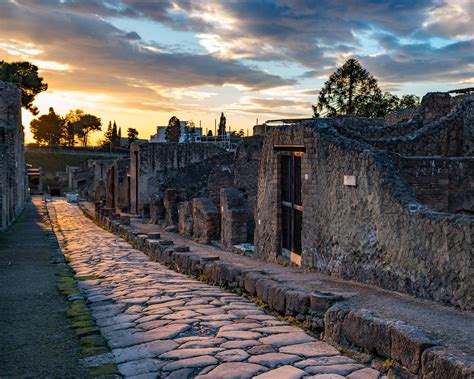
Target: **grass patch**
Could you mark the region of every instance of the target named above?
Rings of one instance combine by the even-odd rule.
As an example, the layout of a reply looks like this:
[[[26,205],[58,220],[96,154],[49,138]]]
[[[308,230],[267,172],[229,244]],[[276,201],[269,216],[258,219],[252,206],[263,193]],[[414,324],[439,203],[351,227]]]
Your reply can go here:
[[[98,367],[90,368],[89,371],[90,375],[94,377],[99,377],[111,375],[120,375],[120,374],[116,366],[117,365],[110,363],[112,364],[103,365]]]
[[[386,370],[388,370],[392,368],[393,366],[394,368],[394,360],[392,359],[385,359],[385,361],[383,363],[383,368]]]
[[[115,159],[119,157],[114,155],[106,156],[99,156],[92,154],[85,153],[83,154],[70,154],[58,152],[53,152],[47,151],[43,152],[31,151],[26,151],[25,154],[26,163],[30,164],[34,167],[41,167],[44,172],[63,172],[66,170],[66,166],[79,166],[89,159],[105,159],[110,158]]]
[[[76,300],[72,302],[71,302],[66,312],[66,316],[69,318],[74,318],[78,316],[83,316],[90,315],[90,311],[83,300]]]

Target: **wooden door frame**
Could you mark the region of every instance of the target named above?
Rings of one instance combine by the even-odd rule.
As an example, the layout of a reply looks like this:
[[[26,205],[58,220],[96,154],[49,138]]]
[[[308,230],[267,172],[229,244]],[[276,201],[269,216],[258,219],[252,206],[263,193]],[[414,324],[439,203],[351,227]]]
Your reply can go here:
[[[281,253],[288,252],[290,256],[289,257],[291,262],[301,266],[301,259],[302,247],[300,248],[300,252],[297,252],[295,246],[296,235],[295,226],[296,210],[303,214],[304,208],[301,197],[301,204],[296,204],[296,171],[295,157],[302,158],[305,154],[304,146],[298,145],[292,145],[288,146],[282,145],[278,145],[273,147],[278,151],[279,159],[278,158],[280,174],[279,188],[281,213],[279,229],[280,231],[280,235]],[[282,199],[283,183],[283,179],[281,171],[282,169],[282,156],[291,156],[290,166],[291,198],[291,202],[283,201]],[[283,247],[283,207],[291,209],[290,216],[291,229],[290,234],[290,250]],[[301,243],[302,224],[301,226],[299,241]]]

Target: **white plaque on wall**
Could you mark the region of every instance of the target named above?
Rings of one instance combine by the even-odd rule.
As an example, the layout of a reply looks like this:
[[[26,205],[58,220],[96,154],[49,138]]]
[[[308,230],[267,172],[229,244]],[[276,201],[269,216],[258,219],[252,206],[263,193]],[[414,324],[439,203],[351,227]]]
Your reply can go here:
[[[357,177],[353,175],[344,175],[344,185],[347,186],[353,186],[353,187],[357,186]]]

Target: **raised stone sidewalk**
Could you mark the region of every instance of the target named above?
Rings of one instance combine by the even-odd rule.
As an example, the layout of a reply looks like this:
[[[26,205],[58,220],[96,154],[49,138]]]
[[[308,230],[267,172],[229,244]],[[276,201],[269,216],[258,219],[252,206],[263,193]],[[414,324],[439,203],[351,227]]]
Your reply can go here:
[[[213,283],[243,290],[249,294],[257,297],[278,313],[292,316],[310,326],[313,331],[324,330],[323,338],[332,344],[341,346],[345,349],[358,350],[358,357],[372,363],[372,367],[381,368],[383,363],[391,367],[388,373],[399,377],[460,378],[474,378],[474,315],[472,311],[463,311],[398,293],[381,290],[375,287],[336,279],[320,273],[302,271],[293,267],[286,267],[237,254],[207,245],[202,245],[174,233],[170,233],[141,219],[124,217],[122,222],[111,213],[102,212],[98,215],[94,213],[94,205],[90,203],[81,203],[84,213],[107,229],[121,236],[146,253],[153,259],[165,263],[177,271],[204,278]]]
[[[160,263],[154,262],[142,252],[131,247],[127,242],[100,228],[82,215],[80,209],[63,201],[55,201],[47,204],[56,235],[79,281],[81,290],[84,295],[102,334],[108,342],[112,352],[88,358],[86,362],[91,365],[115,362],[121,374],[131,378],[189,378],[297,378],[306,377],[326,379],[347,378],[379,378],[380,372],[343,355],[332,346],[309,335],[304,331],[260,310],[255,303],[218,287],[209,285],[169,269]]]

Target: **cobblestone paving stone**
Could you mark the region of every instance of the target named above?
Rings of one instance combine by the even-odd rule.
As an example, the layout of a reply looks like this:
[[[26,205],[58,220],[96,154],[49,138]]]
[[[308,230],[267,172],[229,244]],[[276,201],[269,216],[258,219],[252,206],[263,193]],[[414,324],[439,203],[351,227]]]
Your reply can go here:
[[[70,262],[77,276],[88,279],[79,282],[80,288],[87,297],[89,306],[103,335],[112,349],[109,353],[87,359],[88,365],[101,364],[113,361],[124,376],[132,378],[154,378],[158,377],[179,378],[279,378],[379,378],[379,372],[343,356],[333,347],[312,337],[300,329],[281,321],[259,309],[255,304],[242,297],[175,272],[160,264],[152,261],[143,253],[131,247],[127,242],[100,228],[84,217],[78,207],[57,199],[47,205],[63,250],[70,256]]]

